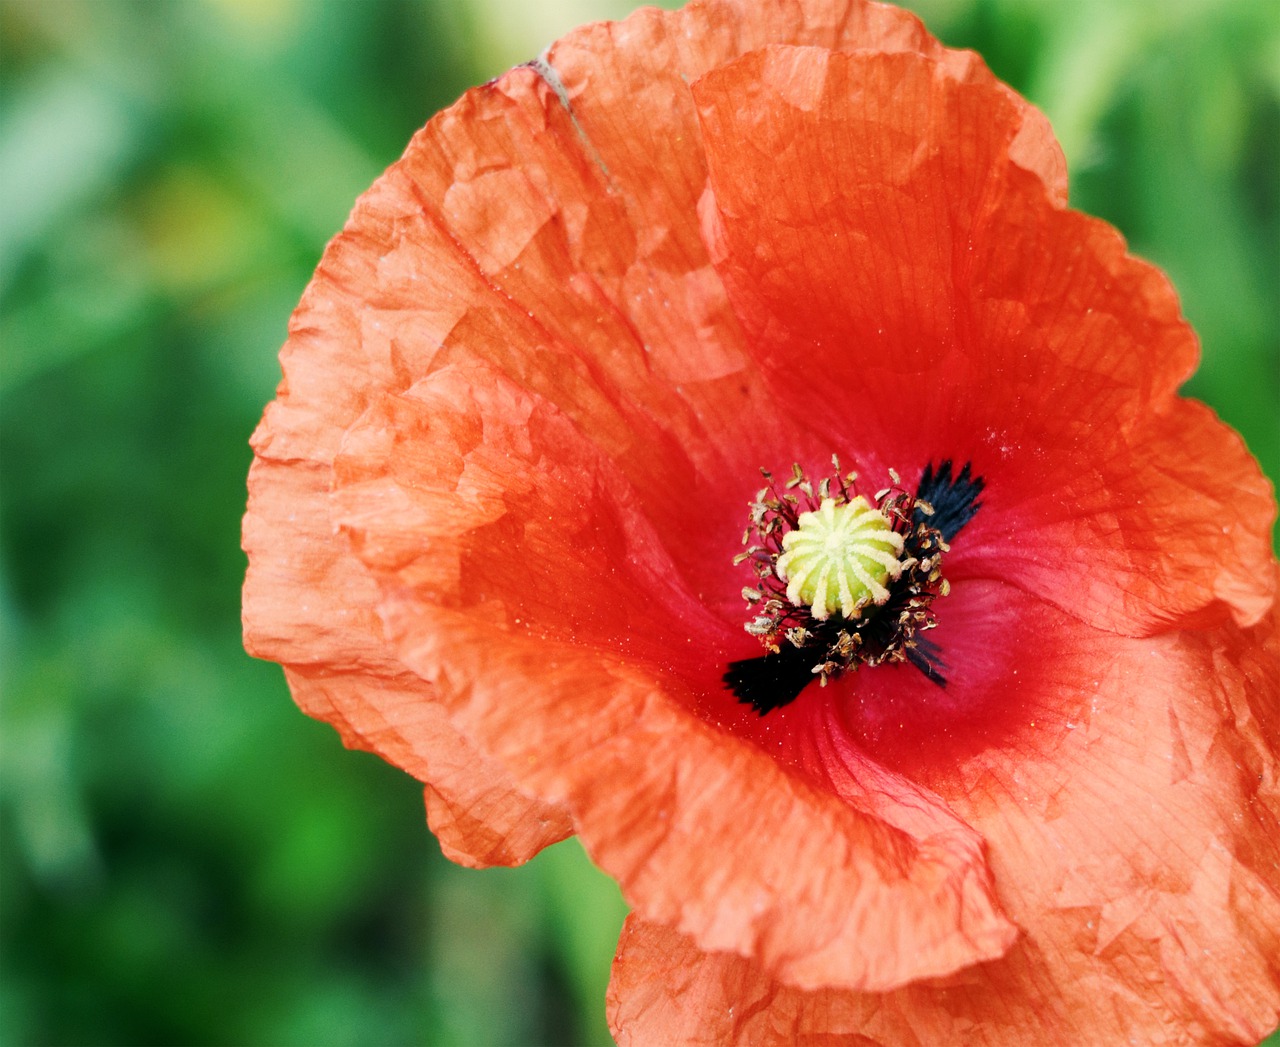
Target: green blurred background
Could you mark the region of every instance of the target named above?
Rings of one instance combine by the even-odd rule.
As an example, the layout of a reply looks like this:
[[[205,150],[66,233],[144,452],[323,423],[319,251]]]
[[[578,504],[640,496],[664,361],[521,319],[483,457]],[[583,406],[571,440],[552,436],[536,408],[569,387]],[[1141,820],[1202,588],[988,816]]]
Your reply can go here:
[[[335,733],[294,710],[278,667],[249,660],[239,646],[240,525],[250,433],[279,376],[275,354],[311,269],[353,202],[429,116],[464,90],[531,56],[573,23],[625,14],[631,3],[428,0],[6,0],[0,4],[0,370],[2,771],[0,782],[0,1042],[7,1044],[448,1044],[607,1043],[602,994],[623,908],[617,892],[570,841],[519,870],[465,871],[445,861],[425,828],[418,786],[372,756],[343,751]],[[924,0],[914,5],[946,43],[979,49],[998,73],[1049,112],[1072,164],[1074,205],[1107,218],[1172,275],[1204,343],[1204,366],[1189,386],[1243,433],[1271,476],[1280,476],[1280,9],[1276,0],[1208,2]]]

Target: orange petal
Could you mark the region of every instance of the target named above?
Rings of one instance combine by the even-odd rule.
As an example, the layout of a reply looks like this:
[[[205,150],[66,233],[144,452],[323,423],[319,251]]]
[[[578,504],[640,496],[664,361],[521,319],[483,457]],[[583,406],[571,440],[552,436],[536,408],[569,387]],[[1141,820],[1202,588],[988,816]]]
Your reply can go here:
[[[1280,705],[1280,633],[1275,612],[1258,627],[1135,640],[1108,637],[1059,615],[1058,629],[1072,641],[1054,668],[1059,712],[1026,727],[1042,736],[1036,743],[978,753],[931,783],[958,814],[984,834],[1001,901],[1025,934],[1004,957],[942,979],[886,993],[805,992],[781,985],[749,960],[706,952],[678,933],[634,917],[623,934],[610,991],[611,1022],[620,1043],[804,1043],[845,1035],[852,1043],[924,1045],[959,1042],[978,1045],[1256,1043],[1275,1027],[1280,1003]]]
[[[1233,433],[1173,394],[1195,365],[1197,343],[1163,274],[1126,254],[1122,238],[1105,224],[1062,209],[1060,200],[1010,156],[1027,124],[1026,108],[989,81],[956,79],[947,62],[924,56],[778,47],[757,51],[716,70],[694,84],[709,165],[711,193],[703,202],[704,229],[750,346],[785,404],[838,448],[854,431],[873,473],[945,457],[968,462],[988,481],[984,507],[951,570],[1012,579],[1102,627],[1137,636],[1231,611],[1242,625],[1257,621],[1275,596],[1267,564],[1274,507],[1267,482]]]
[[[570,835],[574,830],[564,809],[522,793],[492,759],[477,750],[449,721],[439,703],[423,700],[428,687],[422,679],[409,674],[393,679],[350,673],[336,675],[326,668],[304,670],[285,670],[291,691],[300,708],[309,715],[333,724],[349,747],[375,752],[423,781],[428,824],[448,859],[469,867],[522,864],[546,846]]]
[[[251,563],[244,591],[245,639],[250,653],[282,661],[296,701],[306,713],[333,724],[349,747],[371,750],[427,783],[428,820],[448,857],[468,865],[518,864],[572,831],[565,811],[522,793],[496,765],[464,739],[433,700],[430,684],[406,670],[385,643],[374,607],[378,592],[368,573],[335,537],[328,511],[329,470],[322,466],[258,458],[250,476],[250,508],[243,538]]]
[[[1272,487],[1239,437],[1202,404],[1171,396],[1127,428],[1101,422],[1054,464],[1046,454],[1026,464],[1032,473],[1023,482],[1014,470],[984,491],[984,507],[947,563],[950,578],[1000,576],[1093,623],[1127,635],[1148,635],[1165,629],[1209,625],[1229,615],[1245,626],[1255,623],[1273,606],[1276,590],[1269,544],[1276,513]],[[1003,475],[999,466],[987,473],[992,481]]]

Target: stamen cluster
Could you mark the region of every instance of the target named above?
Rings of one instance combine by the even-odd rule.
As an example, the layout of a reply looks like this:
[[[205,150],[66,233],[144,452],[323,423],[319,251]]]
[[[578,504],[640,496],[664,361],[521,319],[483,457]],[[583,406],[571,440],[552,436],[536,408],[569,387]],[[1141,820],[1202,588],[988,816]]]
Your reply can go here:
[[[744,626],[773,655],[790,646],[809,655],[821,684],[856,666],[906,661],[929,664],[927,643],[917,635],[937,625],[931,604],[950,589],[941,572],[941,557],[949,548],[940,531],[929,523],[935,511],[930,504],[902,487],[898,474],[890,469],[892,484],[868,499],[858,493],[856,473],[841,474],[838,458],[833,457],[834,474],[812,483],[798,463],[781,489],[768,470],[762,470],[766,483],[750,506],[750,521],[742,539],[746,550],[735,558],[735,563],[750,563],[758,582],[741,591],[754,616]],[[838,601],[837,605],[804,602],[796,585],[787,586],[787,571],[806,513],[823,520],[841,507],[850,507],[858,519],[875,512],[884,521],[879,526],[882,547],[898,552],[879,584],[869,585],[862,599]]]

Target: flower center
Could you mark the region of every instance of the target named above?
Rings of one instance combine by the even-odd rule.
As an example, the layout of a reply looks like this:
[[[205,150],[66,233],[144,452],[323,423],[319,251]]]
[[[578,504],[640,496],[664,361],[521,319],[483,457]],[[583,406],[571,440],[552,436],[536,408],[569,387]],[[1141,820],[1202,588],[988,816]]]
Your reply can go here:
[[[891,522],[859,495],[851,501],[839,504],[831,497],[822,500],[818,509],[800,514],[797,529],[783,535],[782,552],[775,567],[779,579],[787,583],[786,597],[793,603],[810,607],[814,618],[822,622],[837,612],[845,618],[858,618],[868,604],[883,605],[891,594],[884,584],[901,576],[904,538],[893,530]]]
[[[925,469],[915,496],[907,492],[891,469],[892,484],[870,499],[857,492],[855,473],[842,476],[834,457],[835,475],[812,484],[798,465],[781,491],[766,471],[766,484],[750,507],[750,523],[743,540],[747,548],[734,562],[750,562],[758,583],[742,592],[754,615],[744,627],[764,645],[766,655],[731,663],[723,678],[737,697],[763,714],[790,702],[816,677],[822,685],[846,671],[887,662],[910,662],[941,687],[946,685],[941,651],[920,634],[936,626],[931,604],[950,590],[940,568],[949,541],[976,513],[983,480],[971,476],[968,464],[953,478],[950,460]]]

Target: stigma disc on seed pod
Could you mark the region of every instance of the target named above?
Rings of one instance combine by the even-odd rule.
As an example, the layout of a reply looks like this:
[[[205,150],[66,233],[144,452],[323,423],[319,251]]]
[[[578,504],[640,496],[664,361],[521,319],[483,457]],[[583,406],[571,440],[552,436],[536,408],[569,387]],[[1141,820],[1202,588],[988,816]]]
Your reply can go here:
[[[858,618],[866,606],[883,604],[891,595],[885,583],[898,578],[902,571],[903,536],[894,531],[891,522],[860,495],[846,502],[840,503],[825,497],[817,509],[799,515],[798,526],[782,538],[782,553],[776,564],[777,576],[787,584],[787,598],[793,603],[810,607],[814,619],[824,620],[837,612],[845,618]]]

